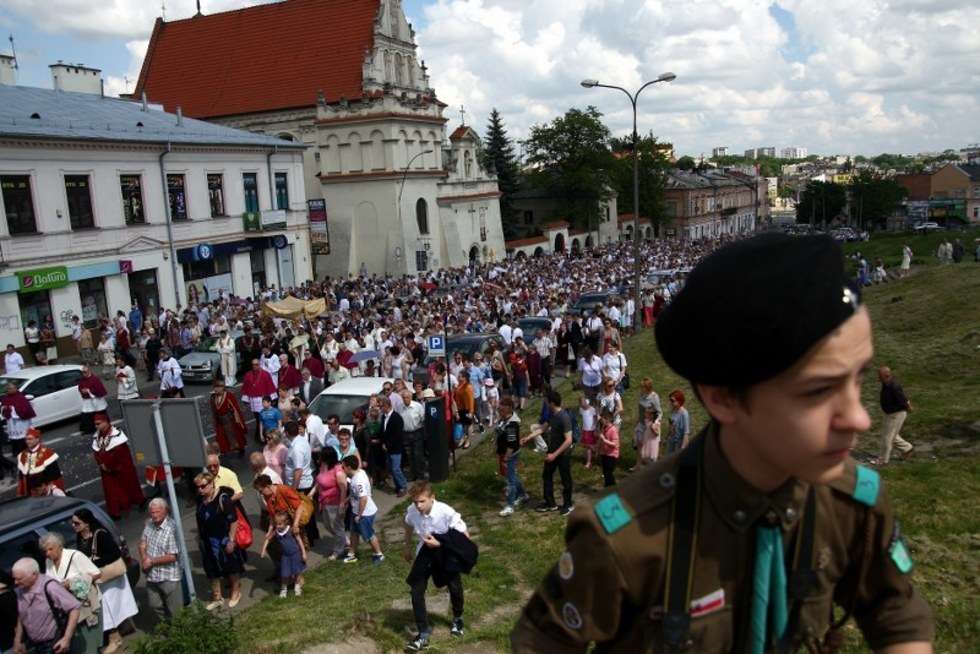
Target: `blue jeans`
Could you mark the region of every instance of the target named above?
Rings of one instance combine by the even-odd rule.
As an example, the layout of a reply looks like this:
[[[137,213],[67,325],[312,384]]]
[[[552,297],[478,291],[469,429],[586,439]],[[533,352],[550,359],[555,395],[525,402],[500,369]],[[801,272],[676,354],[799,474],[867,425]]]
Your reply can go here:
[[[407,486],[407,481],[401,469],[401,465],[402,453],[397,454],[389,454],[388,457],[389,465],[394,482],[396,491],[404,490]]]
[[[517,468],[519,455],[515,453],[514,455],[506,460],[507,502],[508,505],[513,507],[518,498],[522,498],[526,496],[526,492],[518,475]]]

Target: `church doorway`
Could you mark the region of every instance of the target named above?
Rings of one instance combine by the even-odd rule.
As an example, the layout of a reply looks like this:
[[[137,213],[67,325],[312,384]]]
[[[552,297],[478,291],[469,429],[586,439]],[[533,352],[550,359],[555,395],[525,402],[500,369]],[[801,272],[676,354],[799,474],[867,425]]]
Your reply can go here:
[[[593,238],[591,234],[586,237],[585,243],[585,247],[590,250],[594,245]]]
[[[554,247],[554,253],[563,253],[565,250],[565,241],[564,234],[558,233],[555,238]]]
[[[469,261],[470,265],[475,265],[479,263],[480,259],[480,253],[478,245],[473,245],[469,251]]]
[[[536,258],[540,257],[544,255],[544,251],[542,247],[538,246],[534,251],[533,256]]]
[[[571,247],[571,254],[576,255],[581,255],[581,247],[579,239],[576,238],[572,240]]]

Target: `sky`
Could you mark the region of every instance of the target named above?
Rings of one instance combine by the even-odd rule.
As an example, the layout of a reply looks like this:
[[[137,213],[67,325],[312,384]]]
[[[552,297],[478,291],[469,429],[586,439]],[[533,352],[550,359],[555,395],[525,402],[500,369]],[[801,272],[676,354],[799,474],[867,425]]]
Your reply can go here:
[[[572,107],[596,106],[615,135],[628,135],[632,124],[631,102],[621,90],[581,88],[579,81],[588,78],[634,90],[667,70],[676,74],[676,81],[648,86],[638,100],[638,130],[674,144],[677,154],[710,155],[713,146],[726,146],[735,154],[749,148],[801,146],[820,154],[911,153],[957,149],[980,141],[980,42],[974,35],[980,16],[978,0],[620,0],[402,0],[438,97],[449,105],[450,126],[458,124],[462,104],[467,122],[483,133],[490,110],[496,106],[514,140],[525,138],[533,125],[548,122]],[[133,89],[155,18],[161,15],[161,0],[4,0],[0,7],[0,52],[11,52],[7,34],[14,35],[21,85],[51,87],[48,65],[60,60],[101,68],[109,94]],[[185,18],[195,13],[195,0],[165,0],[166,19]],[[213,13],[269,0],[202,0],[203,13]]]

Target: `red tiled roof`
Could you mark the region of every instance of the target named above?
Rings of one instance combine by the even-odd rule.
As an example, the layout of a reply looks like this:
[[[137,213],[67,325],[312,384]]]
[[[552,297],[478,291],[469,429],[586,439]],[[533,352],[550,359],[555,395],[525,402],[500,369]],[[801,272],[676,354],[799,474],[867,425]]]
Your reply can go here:
[[[374,24],[380,0],[286,0],[279,2],[170,22],[157,19],[134,95],[138,98],[144,90],[150,101],[162,103],[167,111],[174,111],[179,104],[184,114],[196,119],[313,106],[321,89],[328,102],[360,98],[363,93],[362,67],[365,51],[373,46]]]
[[[536,244],[539,243],[547,243],[549,239],[544,236],[537,236],[535,237],[531,237],[506,241],[504,246],[507,248],[513,248]]]
[[[561,220],[545,223],[543,226],[544,229],[559,229],[566,228],[570,225],[567,221]]]

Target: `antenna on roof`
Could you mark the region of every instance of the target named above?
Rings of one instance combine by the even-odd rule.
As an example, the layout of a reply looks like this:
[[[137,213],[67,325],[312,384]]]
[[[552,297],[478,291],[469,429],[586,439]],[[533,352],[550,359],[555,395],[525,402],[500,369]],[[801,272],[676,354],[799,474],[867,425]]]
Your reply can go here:
[[[8,37],[11,47],[11,51],[14,61],[14,66],[13,66],[15,70],[19,69],[15,48],[14,38],[11,33]]]
[[[197,8],[197,13],[195,14],[199,16],[203,14],[202,13],[201,8],[201,4],[200,0],[197,0],[196,4]]]
[[[165,0],[162,0],[161,7],[161,12],[162,20],[166,21],[166,4]]]

